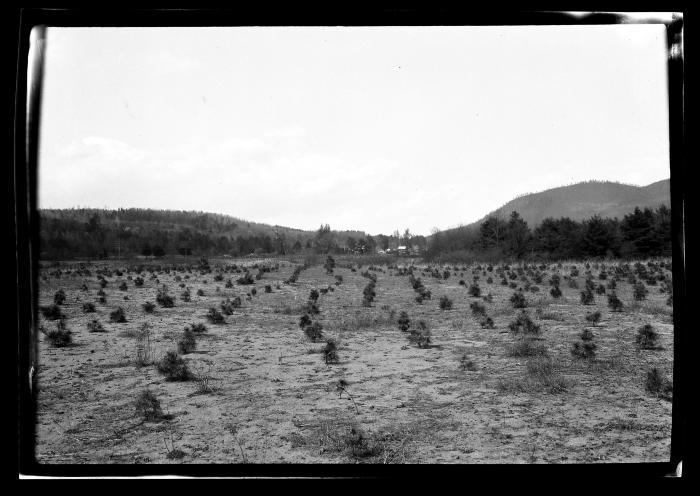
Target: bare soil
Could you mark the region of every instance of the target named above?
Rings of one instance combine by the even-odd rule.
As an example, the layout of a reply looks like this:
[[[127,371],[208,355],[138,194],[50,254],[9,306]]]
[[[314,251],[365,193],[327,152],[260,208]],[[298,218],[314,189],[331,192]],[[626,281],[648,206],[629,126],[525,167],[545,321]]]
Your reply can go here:
[[[59,349],[39,335],[37,458],[40,463],[513,463],[657,462],[670,460],[671,402],[645,391],[646,372],[655,366],[670,378],[673,360],[673,312],[659,286],[650,286],[646,301],[634,302],[631,285],[623,278],[616,291],[626,307],[618,313],[609,310],[605,295],[596,295],[594,305],[581,305],[580,292],[561,281],[562,298],[549,296],[548,276],[569,271],[550,264],[538,292],[525,292],[530,317],[542,328],[537,343],[545,345],[555,370],[544,380],[528,373],[529,358],[508,356],[506,349],[519,339],[507,329],[517,312],[508,301],[515,290],[500,284],[500,277],[478,270],[482,295],[492,294],[492,303],[468,295],[474,267],[453,271],[448,280],[415,270],[433,297],[419,304],[407,277],[384,266],[377,272],[376,296],[370,308],[362,305],[363,290],[369,279],[339,263],[332,276],[319,264],[302,271],[296,283],[284,284],[296,265],[286,261],[249,287],[236,284],[239,273],[224,273],[224,281],[215,282],[216,262],[210,260],[214,273],[173,271],[156,274],[160,284],[146,270],[142,288],[126,278],[136,272],[107,277],[106,304],[98,303],[95,267],[109,264],[87,264],[93,275],[51,274],[54,269],[42,269],[39,305],[50,305],[58,288],[67,294],[62,307],[74,344]],[[154,364],[138,365],[136,333],[145,322],[151,325],[153,362],[175,348],[186,324],[204,322],[208,331],[197,336],[197,351],[182,356],[196,378],[183,382],[168,382]],[[299,327],[300,309],[312,289],[333,288],[318,299],[324,337],[338,340],[339,363],[326,365],[321,351],[326,341],[312,343]],[[423,319],[431,332],[431,345],[423,349],[411,343],[395,322],[401,310],[407,312],[413,324]],[[133,406],[137,395],[147,388],[159,397],[164,415],[162,419],[144,421]],[[238,295],[244,303],[219,326],[206,321],[208,309]],[[594,331],[595,359],[575,359],[570,351],[584,327]],[[660,335],[660,350],[639,350],[635,344],[637,328],[650,323]],[[176,305],[146,313],[141,304],[156,301],[156,291],[165,283]],[[468,305],[479,300],[496,323],[494,329],[482,328]],[[110,323],[109,313],[123,306],[127,323]],[[185,277],[192,301],[184,302],[176,276]],[[584,315],[598,309],[603,317],[595,327],[586,322]],[[88,332],[87,323],[98,318],[107,332]],[[452,310],[440,310],[439,299],[446,294],[453,302]],[[84,302],[95,302],[97,313],[83,313]],[[57,323],[39,317],[44,329],[54,329]],[[248,264],[252,262],[227,259],[220,264]],[[336,286],[334,275],[342,275],[343,283]],[[246,298],[253,286],[258,294]],[[229,277],[235,286],[224,288]]]

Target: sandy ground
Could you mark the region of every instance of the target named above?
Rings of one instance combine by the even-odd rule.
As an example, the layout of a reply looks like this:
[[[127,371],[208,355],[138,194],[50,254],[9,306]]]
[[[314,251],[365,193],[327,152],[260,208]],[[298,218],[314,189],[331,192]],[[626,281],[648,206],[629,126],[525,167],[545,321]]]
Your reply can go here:
[[[93,270],[91,277],[72,275],[50,276],[40,283],[40,305],[49,305],[60,287],[68,296],[62,307],[75,343],[56,349],[41,335],[36,459],[41,463],[563,463],[669,461],[672,403],[645,392],[646,371],[655,366],[671,377],[673,354],[672,312],[658,286],[650,286],[647,301],[634,305],[630,285],[623,279],[616,291],[626,308],[618,314],[608,310],[606,296],[597,295],[594,306],[582,306],[578,290],[561,283],[563,298],[551,299],[546,275],[538,293],[526,293],[531,317],[543,328],[540,342],[546,346],[566,387],[561,393],[527,381],[526,358],[507,356],[506,347],[517,339],[507,330],[516,313],[508,301],[514,290],[501,285],[498,275],[490,285],[481,275],[482,294],[492,293],[493,303],[470,297],[466,289],[472,278],[472,270],[454,272],[446,281],[416,271],[433,297],[419,305],[407,277],[385,267],[377,274],[376,297],[371,308],[362,307],[362,291],[369,279],[347,268],[337,267],[334,273],[343,277],[341,285],[319,265],[302,271],[296,284],[283,284],[295,265],[281,261],[279,271],[270,272],[254,284],[258,292],[248,301],[245,296],[251,287],[235,284],[238,273],[224,274],[235,281],[233,289],[194,269],[185,283],[191,290],[191,302],[181,301],[176,272],[157,274],[160,283],[168,286],[177,306],[146,314],[140,305],[155,300],[158,283],[145,271],[145,285],[136,288],[127,275],[108,277],[106,304],[96,303],[97,313],[82,313],[83,302],[97,302],[98,281]],[[191,370],[211,386],[203,389],[204,381],[168,382],[154,365],[136,366],[136,338],[128,336],[145,322],[151,323],[155,359],[174,348],[187,323],[205,322],[209,331],[197,337],[197,351],[183,356]],[[325,337],[338,339],[340,363],[326,365],[320,352],[324,343],[312,343],[298,326],[299,310],[312,288],[335,288],[318,299]],[[394,318],[404,309],[413,321],[424,320],[432,333],[432,347],[419,349],[397,326]],[[169,418],[144,422],[134,408],[135,397],[147,388],[156,394]],[[587,324],[594,332],[597,354],[594,360],[574,359],[569,350]],[[206,310],[237,294],[244,304],[220,326],[207,323]],[[660,335],[661,350],[638,350],[634,343],[638,327],[651,323]],[[483,329],[468,307],[472,301],[483,301],[496,329]],[[109,313],[118,306],[125,308],[127,323],[110,323]],[[601,323],[592,328],[583,317],[595,308],[602,313]],[[88,333],[87,323],[96,318],[105,326],[105,333]],[[455,303],[451,310],[440,310],[438,303],[443,294]],[[465,353],[473,363],[473,370],[464,370],[459,363]],[[363,433],[366,443],[353,442],[352,427]],[[46,330],[57,324],[39,317]],[[291,314],[279,313],[286,304],[294,310]],[[336,387],[342,378],[347,384],[344,392]],[[118,290],[120,281],[127,281],[127,291]],[[272,284],[273,293],[264,293],[264,284]],[[221,260],[225,265],[241,261]]]

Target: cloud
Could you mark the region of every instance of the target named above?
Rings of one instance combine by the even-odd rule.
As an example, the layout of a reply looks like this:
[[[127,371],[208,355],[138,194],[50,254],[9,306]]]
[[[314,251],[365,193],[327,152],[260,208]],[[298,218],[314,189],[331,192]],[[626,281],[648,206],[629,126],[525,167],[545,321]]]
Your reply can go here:
[[[172,147],[139,148],[115,139],[93,136],[73,142],[42,161],[40,180],[40,204],[47,206],[65,207],[81,205],[209,210],[245,218],[296,227],[314,228],[322,221],[345,228],[362,228],[365,220],[393,215],[401,210],[401,206],[411,202],[396,179],[400,170],[397,162],[369,157],[360,161],[353,161],[317,151],[312,145],[309,134],[302,128],[290,127],[267,133],[261,137],[234,137],[218,142],[195,140]],[[377,213],[374,206],[377,198],[396,198],[396,205]]]

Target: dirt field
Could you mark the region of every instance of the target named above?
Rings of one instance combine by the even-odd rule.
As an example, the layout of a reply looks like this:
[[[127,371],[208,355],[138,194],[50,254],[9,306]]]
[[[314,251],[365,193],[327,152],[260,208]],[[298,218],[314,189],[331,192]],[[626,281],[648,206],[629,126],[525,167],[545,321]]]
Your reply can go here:
[[[566,463],[669,461],[672,402],[645,390],[646,373],[654,366],[671,379],[673,355],[672,309],[661,284],[649,285],[646,300],[636,301],[626,275],[618,279],[616,292],[624,306],[621,312],[611,312],[605,294],[595,294],[593,305],[582,305],[580,294],[585,284],[585,261],[534,269],[543,278],[536,292],[524,290],[528,315],[541,330],[529,343],[545,347],[540,356],[510,356],[510,347],[523,338],[508,329],[520,311],[509,302],[516,289],[501,284],[501,276],[482,267],[443,266],[438,279],[418,264],[413,272],[432,294],[420,304],[407,274],[382,266],[367,272],[378,277],[371,307],[362,306],[368,265],[354,271],[340,260],[331,275],[319,263],[301,271],[295,284],[284,284],[297,265],[281,260],[251,286],[235,283],[244,273],[230,270],[231,265],[253,266],[254,260],[210,260],[212,273],[202,274],[193,263],[191,271],[126,272],[126,264],[86,263],[91,275],[74,273],[80,264],[64,263],[41,271],[39,306],[52,305],[56,291],[63,288],[66,298],[60,307],[74,343],[55,348],[43,334],[39,338],[37,458],[40,463]],[[196,351],[182,355],[193,377],[186,381],[168,381],[154,363],[176,346],[187,324],[202,322],[208,330],[196,335]],[[324,340],[312,343],[298,324],[311,289],[330,289],[318,297],[319,314],[311,317],[322,324]],[[408,339],[410,334],[399,329],[397,319],[405,310],[414,329],[422,319],[430,333],[430,344],[423,348]],[[163,414],[147,421],[134,408],[136,398],[147,388],[159,399]],[[243,302],[221,325],[207,321],[207,310],[237,295]],[[572,357],[571,348],[585,328],[592,330],[595,358]],[[640,349],[635,342],[639,327],[650,323],[659,335],[658,349]],[[322,350],[328,337],[338,341],[338,363],[326,364]],[[476,301],[482,303],[495,328],[483,328],[469,306]],[[155,303],[157,290],[165,283],[176,306],[167,309]],[[144,323],[150,324],[151,344],[138,352],[136,335]],[[98,303],[99,284],[96,268],[107,267],[106,303]],[[590,270],[596,287],[613,279],[613,264],[607,264],[609,278],[599,281],[600,267],[591,263]],[[555,272],[561,274],[561,298],[552,298],[548,281]],[[525,276],[512,267],[506,281],[521,287]],[[122,306],[127,322],[110,322],[110,312]],[[474,275],[479,276],[480,298],[468,295]],[[569,287],[570,265],[578,266],[577,288]],[[87,323],[99,319],[106,332],[89,332]],[[56,329],[57,323],[39,314],[44,330]],[[603,315],[595,326],[584,316],[597,310]],[[191,302],[182,301],[180,283],[190,288]],[[440,298],[445,295],[453,301],[452,309],[440,309]],[[151,315],[141,307],[147,300],[157,305]],[[95,313],[83,312],[85,302],[95,303]],[[139,273],[145,282],[140,288],[133,283]],[[227,265],[221,281],[213,279]],[[669,265],[658,272],[670,276]],[[245,297],[254,286],[258,294]]]

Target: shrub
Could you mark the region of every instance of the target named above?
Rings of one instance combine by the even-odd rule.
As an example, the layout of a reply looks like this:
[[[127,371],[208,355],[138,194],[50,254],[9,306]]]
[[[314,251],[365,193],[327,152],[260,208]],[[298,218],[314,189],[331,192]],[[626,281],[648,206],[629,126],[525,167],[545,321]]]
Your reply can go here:
[[[61,319],[64,317],[59,306],[57,304],[53,304],[48,306],[44,306],[40,308],[42,314],[46,319],[50,320],[54,320]]]
[[[198,294],[196,295],[201,297],[206,295],[205,294],[203,290],[203,289],[199,288],[201,289],[198,289],[196,294]]]
[[[600,295],[602,295],[606,294],[606,289],[604,285],[603,284],[599,284],[596,289],[596,293]]]
[[[521,291],[520,293],[520,291],[513,293],[513,294],[510,299],[510,301],[513,307],[514,308],[518,309],[519,308],[523,308],[527,307],[527,303],[525,298]]]
[[[304,332],[309,339],[314,342],[315,342],[323,338],[322,333],[323,326],[318,322],[314,322],[304,327]]]
[[[327,274],[332,274],[336,264],[334,259],[330,256],[328,256],[324,264],[324,268],[325,268]]]
[[[178,349],[179,354],[185,354],[193,352],[196,348],[197,343],[196,342],[195,335],[192,329],[188,327],[186,327],[183,332],[182,336],[177,343]]]
[[[94,319],[86,325],[89,332],[105,332],[105,330],[101,323],[98,320]]]
[[[470,286],[468,290],[468,294],[473,297],[479,297],[481,294],[481,289],[477,282],[473,282]]]
[[[415,344],[420,348],[429,348],[431,341],[430,332],[425,322],[421,320],[418,323],[418,328],[411,329],[410,333],[408,337],[409,341]]]
[[[122,281],[119,286],[119,289],[123,291],[127,291],[128,289],[127,283],[124,281]]]
[[[210,323],[215,324],[221,324],[225,323],[225,319],[223,315],[214,307],[210,307],[210,308],[206,316]]]
[[[636,337],[636,343],[639,348],[649,350],[658,349],[658,334],[650,324],[646,324],[638,329]]]
[[[205,333],[207,332],[207,328],[205,324],[200,322],[201,323],[194,323],[190,324],[189,328],[195,333],[200,334]]]
[[[337,285],[341,285],[343,281],[343,277],[340,275],[335,275],[335,284]]]
[[[550,295],[554,298],[556,299],[561,297],[562,296],[562,292],[559,286],[557,284],[550,289]]]
[[[47,331],[41,326],[40,330],[54,347],[64,347],[70,345],[72,342],[72,332],[67,327],[64,319],[59,319],[56,323],[56,329],[54,330]]]
[[[610,307],[613,312],[619,312],[623,309],[623,304],[621,300],[617,297],[616,293],[613,291],[613,292],[608,294],[607,298],[609,309]]]
[[[486,314],[486,310],[485,306],[477,301],[470,303],[470,308],[473,316],[476,317],[485,316]]]
[[[167,293],[167,287],[163,286],[162,288],[158,290],[156,300],[162,307],[169,308],[174,307],[174,301],[172,297]]]
[[[134,284],[136,287],[140,287],[143,286],[144,282],[144,279],[141,277],[136,277],[134,280]]]
[[[440,309],[444,310],[448,310],[452,309],[453,303],[451,299],[450,299],[445,295],[444,295],[440,298],[439,305]]]
[[[241,297],[237,296],[232,300],[228,298],[220,304],[220,308],[221,308],[223,313],[227,315],[233,315],[234,309],[240,307],[242,303],[240,298]]]
[[[673,385],[657,368],[653,368],[647,372],[645,384],[645,390],[649,393],[662,398],[670,402],[672,398]]]
[[[309,299],[303,308],[304,312],[311,315],[315,315],[320,313],[320,310],[317,304],[310,300]]]
[[[92,313],[96,312],[96,309],[94,304],[90,302],[87,302],[82,305],[83,312],[86,313]]]
[[[494,321],[493,321],[491,317],[487,317],[483,319],[480,322],[481,327],[487,329],[494,329],[495,327]]]
[[[584,359],[590,359],[594,357],[595,353],[596,345],[591,342],[575,342],[572,347],[571,353],[574,357]]]
[[[122,307],[118,307],[118,308],[111,312],[110,315],[110,321],[113,322],[118,323],[122,323],[127,322],[125,315],[124,309]]]
[[[399,329],[404,332],[408,330],[410,326],[410,321],[407,312],[403,311],[402,311],[399,316],[398,320],[397,321]]]
[[[272,286],[270,285],[265,285],[264,289],[265,291],[265,293],[272,293]]]
[[[308,314],[304,314],[300,317],[299,322],[299,327],[303,329],[312,323],[312,320]]]
[[[326,364],[337,363],[339,359],[337,351],[337,344],[333,339],[328,339],[325,346],[323,349],[323,353],[324,359]]]
[[[643,282],[639,281],[633,286],[633,293],[635,301],[641,301],[645,300],[648,293],[647,289]]]
[[[597,312],[592,312],[587,314],[585,318],[588,322],[595,326],[600,320],[601,318],[601,312],[599,311],[595,311]]]
[[[191,294],[189,290],[184,290],[181,295],[181,299],[186,302],[192,301],[191,300]]]
[[[175,351],[168,351],[158,364],[157,369],[165,375],[167,381],[185,381],[191,378],[191,374],[184,359]]]
[[[320,295],[318,290],[314,289],[313,288],[310,292],[309,297],[309,301],[311,301],[316,302],[318,299]]]
[[[356,425],[351,427],[350,431],[343,437],[343,441],[347,453],[352,457],[357,459],[370,458],[380,453],[381,447],[376,442],[372,442],[362,430],[359,426]]]
[[[581,297],[581,303],[584,305],[590,305],[594,303],[595,299],[593,292],[588,288],[580,293]]]
[[[142,306],[145,312],[150,313],[151,313],[154,311],[155,307],[155,305],[151,302],[145,302]]]
[[[540,326],[534,323],[527,312],[521,311],[517,316],[515,320],[509,324],[509,329],[512,333],[516,334],[520,333],[527,334],[539,334],[540,330]]]
[[[63,289],[59,289],[54,295],[54,304],[57,305],[62,305],[65,301],[66,297],[65,293]]]
[[[161,407],[159,399],[150,390],[146,389],[139,394],[135,402],[135,408],[137,412],[143,419],[148,421],[157,420],[163,417],[163,413]]]
[[[247,285],[254,284],[254,279],[250,272],[246,272],[243,277],[237,279],[237,283],[240,285]]]

